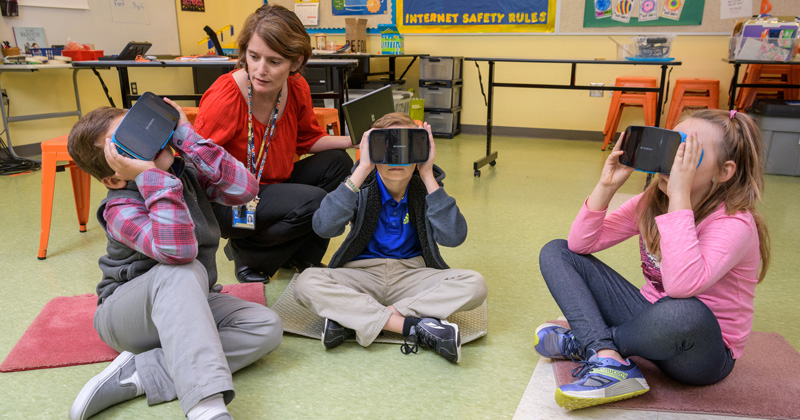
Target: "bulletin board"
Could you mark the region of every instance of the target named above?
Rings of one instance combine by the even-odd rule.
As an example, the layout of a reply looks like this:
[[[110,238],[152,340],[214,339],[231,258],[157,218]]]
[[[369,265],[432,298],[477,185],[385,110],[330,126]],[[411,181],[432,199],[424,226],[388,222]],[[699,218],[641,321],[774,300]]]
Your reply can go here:
[[[582,0],[559,0],[560,13],[557,33],[575,35],[598,34],[628,34],[633,35],[650,33],[669,34],[695,34],[726,35],[730,34],[737,19],[720,19],[720,2],[725,0],[706,0],[701,23],[700,25],[679,26],[643,26],[627,27],[623,26],[605,27],[584,27],[584,19],[586,2]],[[770,14],[777,16],[797,16],[800,12],[800,7],[797,0],[770,0],[772,7]],[[761,0],[753,0],[753,6],[752,15],[758,15]],[[663,0],[659,0],[660,7],[663,7]]]
[[[117,54],[131,41],[146,41],[153,44],[147,54],[162,55],[180,55],[180,48],[175,1],[92,0],[88,0],[88,9],[75,9],[27,6],[20,2],[20,13],[18,17],[1,19],[6,28],[0,28],[0,36],[10,36],[12,26],[44,28],[48,45],[64,45],[69,37],[73,41],[85,44],[93,43],[96,49],[103,50],[106,55]]]
[[[324,32],[325,33],[345,33],[345,18],[362,18],[367,19],[367,27],[368,33],[378,33],[377,28],[379,24],[394,24],[395,0],[378,0],[382,2],[386,2],[385,13],[373,15],[334,15],[332,1],[342,2],[346,6],[350,4],[359,5],[366,4],[368,0],[319,0],[319,26],[306,26],[307,32],[312,33]],[[269,0],[270,4],[283,6],[290,10],[294,10],[295,0]]]

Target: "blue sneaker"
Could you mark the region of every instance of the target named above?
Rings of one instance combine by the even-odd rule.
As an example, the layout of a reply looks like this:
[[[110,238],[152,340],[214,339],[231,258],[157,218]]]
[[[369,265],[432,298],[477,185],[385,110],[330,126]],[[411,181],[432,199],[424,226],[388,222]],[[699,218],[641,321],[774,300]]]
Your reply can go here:
[[[584,360],[584,351],[575,339],[573,333],[569,330],[559,325],[552,323],[546,323],[539,326],[536,330],[534,341],[534,349],[542,356],[553,359],[569,359],[575,361]]]
[[[579,378],[575,381],[561,386],[556,390],[555,399],[558,405],[567,410],[579,409],[612,402],[630,398],[646,393],[650,389],[640,370],[630,359],[626,359],[627,365],[623,364],[612,358],[598,358],[596,354],[592,354],[588,361],[580,362],[584,365],[573,370],[573,376]]]

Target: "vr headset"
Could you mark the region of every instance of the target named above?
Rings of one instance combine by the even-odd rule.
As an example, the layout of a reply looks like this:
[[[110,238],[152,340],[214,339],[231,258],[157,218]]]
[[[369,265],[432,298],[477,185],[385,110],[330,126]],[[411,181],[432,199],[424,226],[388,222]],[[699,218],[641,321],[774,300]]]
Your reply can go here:
[[[369,144],[369,151],[371,162],[378,164],[386,164],[400,166],[426,162],[429,157],[430,146],[428,133],[425,129],[419,128],[392,128],[388,129],[375,129],[371,131],[368,138]]]
[[[176,129],[178,120],[180,116],[179,112],[156,95],[150,92],[145,92],[129,110],[112,136],[112,141],[120,153],[131,158],[149,161],[154,159],[157,153],[164,148]]]
[[[625,131],[621,140],[621,149],[623,153],[619,158],[619,162],[636,170],[653,174],[658,173],[669,174],[679,147],[681,143],[685,142],[687,135],[682,132],[647,126],[629,126]],[[704,154],[701,152],[700,163]]]

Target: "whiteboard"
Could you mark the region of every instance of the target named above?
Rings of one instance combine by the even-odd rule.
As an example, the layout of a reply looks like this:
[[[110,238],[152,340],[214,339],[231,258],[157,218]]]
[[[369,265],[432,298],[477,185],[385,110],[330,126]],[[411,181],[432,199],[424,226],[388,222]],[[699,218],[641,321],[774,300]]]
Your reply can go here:
[[[180,50],[175,1],[169,0],[88,0],[89,10],[42,7],[26,7],[20,4],[20,12],[18,17],[2,19],[4,28],[0,28],[0,37],[13,43],[12,26],[33,27],[44,27],[48,46],[66,44],[67,39],[84,44],[94,43],[96,49],[103,50],[105,55],[118,54],[129,41],[146,41],[153,44],[147,54],[158,55],[180,55]]]

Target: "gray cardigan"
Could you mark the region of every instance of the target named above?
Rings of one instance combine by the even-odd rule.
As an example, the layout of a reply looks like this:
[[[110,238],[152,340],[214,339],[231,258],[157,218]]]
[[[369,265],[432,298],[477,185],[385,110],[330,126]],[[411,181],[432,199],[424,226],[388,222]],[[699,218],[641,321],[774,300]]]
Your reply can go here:
[[[362,253],[376,230],[382,205],[376,170],[373,170],[367,177],[361,187],[359,193],[355,193],[343,183],[333,191],[327,194],[313,217],[313,230],[322,238],[330,238],[343,234],[347,224],[352,222],[352,228],[340,248],[336,252],[328,265],[332,268],[340,267]],[[454,247],[463,243],[467,235],[467,223],[453,199],[441,187],[429,195],[419,175],[415,170],[409,185],[408,195],[409,217],[414,226],[421,245],[425,262],[427,267],[442,269],[449,268],[441,256],[437,244],[450,247]],[[445,176],[444,171],[434,165],[434,175],[440,187]]]

